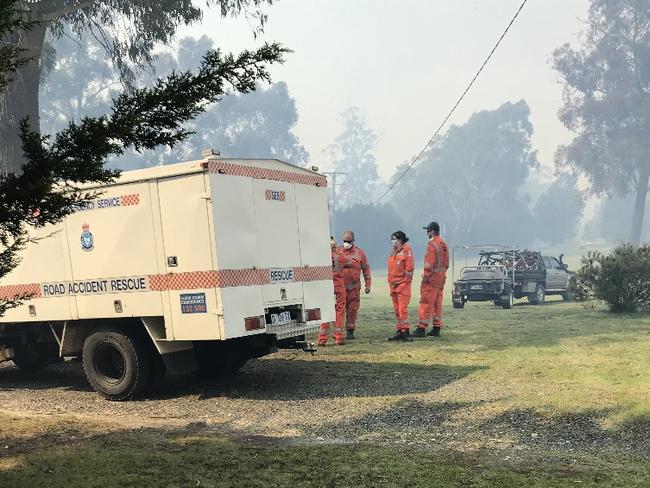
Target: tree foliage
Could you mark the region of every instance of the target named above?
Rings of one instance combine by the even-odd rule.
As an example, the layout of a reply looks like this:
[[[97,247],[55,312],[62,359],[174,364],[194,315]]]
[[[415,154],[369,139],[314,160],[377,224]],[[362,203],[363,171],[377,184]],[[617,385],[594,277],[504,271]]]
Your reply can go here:
[[[535,227],[535,235],[539,241],[550,244],[559,244],[571,237],[575,232],[584,208],[584,201],[578,190],[576,179],[570,176],[562,175],[553,182],[539,198],[533,207],[532,216]]]
[[[388,256],[391,248],[390,237],[392,233],[398,230],[403,230],[404,223],[400,217],[390,205],[376,205],[367,204],[363,205],[353,205],[341,211],[337,216],[337,226],[340,235],[336,236],[340,244],[343,231],[348,230],[354,231],[357,244],[364,250],[372,267],[379,269],[386,269]]]
[[[640,242],[650,171],[650,140],[647,136],[650,125],[650,3],[639,0],[592,0],[589,12],[588,29],[579,47],[573,48],[568,43],[553,52],[554,66],[564,80],[563,105],[558,116],[564,125],[577,135],[569,145],[560,147],[556,155],[556,163],[559,170],[587,175],[594,194],[617,192],[622,195],[632,192],[636,194],[630,239],[635,245]]]
[[[70,120],[79,120],[85,116],[98,116],[109,111],[113,99],[121,93],[123,89],[112,63],[106,56],[102,47],[91,36],[83,36],[79,40],[68,34],[58,40],[51,38],[52,55],[42,81],[40,91],[41,127],[44,132],[55,132],[63,129]],[[201,56],[209,49],[205,49],[197,54],[198,58],[194,64],[185,68],[187,70],[197,67],[201,61]]]
[[[204,112],[185,126],[191,133],[184,141],[172,148],[161,148],[141,153],[129,151],[119,158],[110,160],[108,164],[124,169],[140,168],[175,161],[200,158],[203,148],[218,148],[224,156],[235,157],[276,158],[296,164],[306,164],[310,156],[292,131],[298,120],[297,109],[285,83],[278,83],[268,88],[258,86],[254,92],[243,94],[233,93],[217,103],[207,106]],[[98,45],[90,39],[83,38],[83,43],[65,36],[55,44],[57,59],[52,70],[48,72],[41,90],[41,102],[43,109],[43,127],[59,129],[66,119],[66,112],[75,118],[102,113],[110,107],[110,98],[121,92],[121,87],[116,73]],[[153,65],[156,76],[164,76],[180,70],[187,70],[201,62],[201,54],[214,47],[211,39],[205,36],[199,38],[186,37],[181,39],[175,52],[161,53]],[[140,86],[148,77],[144,74],[135,81]]]
[[[519,191],[532,169],[538,166],[537,154],[531,147],[532,125],[529,120],[530,109],[524,100],[514,103],[504,103],[495,110],[477,112],[462,126],[453,126],[430,148],[416,167],[408,173],[394,190],[392,202],[397,210],[408,209],[403,215],[411,228],[420,229],[423,224],[435,220],[442,225],[447,241],[457,244],[497,243],[516,244],[524,242],[532,235],[529,202]],[[396,176],[403,172],[403,166],[396,171]]]
[[[25,50],[12,43],[4,42],[4,38],[19,31],[30,28],[30,23],[27,19],[27,12],[21,8],[18,2],[14,0],[0,0],[0,93],[5,89],[10,80],[10,76],[16,72],[19,68],[27,63],[28,59],[25,55]]]
[[[582,258],[582,265],[572,280],[571,287],[572,295],[579,299],[596,299],[605,301],[609,306],[611,311],[619,313],[628,312],[633,312],[650,307],[650,246],[634,247],[627,244],[614,249],[608,256],[595,251]]]
[[[225,55],[218,51],[208,51],[196,72],[187,71],[174,73],[165,79],[159,79],[150,87],[144,87],[120,95],[114,100],[109,113],[96,117],[84,117],[78,121],[72,121],[61,131],[51,136],[38,134],[25,120],[21,125],[20,137],[26,162],[19,173],[0,176],[0,278],[8,273],[19,263],[19,252],[29,240],[28,231],[30,227],[40,227],[59,221],[73,210],[74,205],[87,201],[96,195],[85,191],[83,184],[109,182],[120,173],[105,168],[104,164],[108,156],[123,153],[126,149],[149,150],[161,145],[175,146],[189,135],[184,125],[203,111],[208,104],[216,102],[230,89],[244,94],[255,89],[259,81],[269,81],[268,64],[281,61],[287,50],[276,44],[268,44],[255,51],[245,51],[237,56]],[[0,65],[11,68],[15,52],[3,52]],[[0,313],[17,303],[23,296],[13,300],[0,300]],[[0,30],[0,39],[13,27],[22,22],[17,18],[18,23],[4,25],[5,31]],[[0,71],[0,79],[6,74]]]
[[[127,87],[133,87],[137,69],[146,66],[152,61],[154,47],[159,43],[167,44],[172,40],[178,26],[188,25],[201,19],[202,11],[192,0],[39,0],[26,3],[29,8],[23,21],[31,23],[30,28],[13,23],[14,29],[4,31],[0,40],[11,50],[28,53],[29,59],[19,67],[15,65],[14,79],[0,93],[0,140],[4,141],[0,149],[0,170],[16,172],[24,162],[18,135],[20,122],[27,116],[33,129],[40,132],[40,113],[38,94],[43,69],[47,64],[43,56],[51,51],[45,44],[46,34],[48,30],[55,36],[63,36],[67,29],[77,34],[88,33],[102,46],[108,58],[119,71],[122,80]],[[206,0],[205,6],[218,8],[223,16],[234,16],[243,15],[254,18],[258,29],[263,26],[266,18],[263,9],[264,5],[270,4],[273,0]],[[3,0],[5,4],[19,5],[17,1]]]
[[[343,180],[342,190],[337,196],[337,204],[340,209],[354,205],[365,205],[372,201],[376,185],[379,178],[377,170],[377,164],[373,152],[375,148],[377,137],[372,129],[368,127],[360,112],[359,107],[349,107],[341,115],[343,123],[343,130],[328,149],[333,158],[334,170],[348,173]]]
[[[630,195],[622,197],[615,194],[603,197],[598,204],[597,210],[590,221],[586,223],[585,230],[585,236],[590,239],[601,239],[611,243],[615,243],[620,244],[628,241],[629,237],[629,220],[620,216],[629,216],[632,212],[635,204],[634,197]],[[646,226],[643,231],[642,236],[643,241],[650,240],[650,227]],[[645,211],[650,213],[650,200],[646,205]]]

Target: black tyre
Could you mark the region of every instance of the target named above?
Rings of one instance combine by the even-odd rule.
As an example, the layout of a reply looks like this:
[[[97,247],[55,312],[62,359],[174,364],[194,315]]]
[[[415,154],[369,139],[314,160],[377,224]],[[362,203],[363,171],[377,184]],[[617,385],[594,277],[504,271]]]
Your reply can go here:
[[[99,393],[108,399],[118,401],[132,399],[141,393],[150,382],[152,373],[152,359],[151,350],[145,342],[137,333],[129,332],[116,328],[107,328],[96,332],[89,336],[84,343],[83,352],[83,364],[86,377],[93,388]]]
[[[544,303],[545,299],[545,290],[543,285],[537,284],[535,292],[529,294],[528,299],[531,304],[540,305]]]
[[[501,298],[501,307],[504,309],[512,309],[514,304],[514,297],[512,293],[511,292],[508,296],[502,297]]]
[[[59,361],[59,349],[57,343],[54,342],[50,343],[42,343],[22,344],[14,347],[14,352],[15,356],[12,359],[15,365],[20,369],[26,371],[36,371],[42,369],[51,364]]]
[[[453,308],[456,309],[463,309],[465,304],[465,302],[464,301],[458,302],[454,301],[453,304]]]
[[[570,292],[567,290],[561,294],[563,301],[568,302],[572,301],[572,297]]]

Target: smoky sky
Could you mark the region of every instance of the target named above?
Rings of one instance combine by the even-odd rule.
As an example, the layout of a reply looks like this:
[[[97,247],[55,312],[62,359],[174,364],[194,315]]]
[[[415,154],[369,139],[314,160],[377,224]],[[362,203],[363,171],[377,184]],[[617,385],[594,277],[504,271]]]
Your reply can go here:
[[[350,105],[359,107],[369,126],[379,135],[376,153],[380,175],[386,179],[392,175],[396,165],[412,157],[431,135],[470,79],[520,4],[520,0],[402,0],[280,0],[267,9],[268,23],[263,34],[254,39],[250,24],[241,20],[221,19],[215,10],[206,12],[202,24],[179,30],[179,36],[208,34],[225,50],[236,51],[272,40],[282,42],[295,51],[284,65],[273,69],[275,81],[285,81],[297,103],[300,117],[296,132],[316,163],[327,168],[330,162],[325,149],[341,130],[340,113]],[[566,42],[575,43],[587,17],[588,0],[530,0],[490,64],[450,122],[463,124],[474,111],[495,108],[503,102],[525,99],[531,107],[531,117],[535,130],[533,141],[543,167],[542,176],[552,174],[553,154],[557,146],[571,138],[556,117],[561,101],[561,87],[549,61],[551,51]]]

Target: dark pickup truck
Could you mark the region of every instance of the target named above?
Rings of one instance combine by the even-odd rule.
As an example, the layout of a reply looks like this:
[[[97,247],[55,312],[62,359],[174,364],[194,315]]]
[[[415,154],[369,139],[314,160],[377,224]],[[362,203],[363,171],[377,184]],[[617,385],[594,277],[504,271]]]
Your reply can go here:
[[[460,277],[454,284],[452,291],[452,299],[454,308],[462,309],[467,301],[491,301],[505,309],[512,308],[514,299],[527,297],[530,303],[543,304],[546,295],[561,295],[566,302],[571,299],[567,288],[571,274],[566,264],[562,263],[562,257],[544,256],[540,252],[512,250],[513,251],[481,252],[477,266],[466,267],[461,270]]]

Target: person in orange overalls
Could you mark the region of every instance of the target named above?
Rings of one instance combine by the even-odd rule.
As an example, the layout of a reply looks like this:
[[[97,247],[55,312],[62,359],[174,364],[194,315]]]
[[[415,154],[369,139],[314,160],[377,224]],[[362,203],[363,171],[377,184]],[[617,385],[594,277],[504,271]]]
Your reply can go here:
[[[343,269],[345,262],[345,258],[340,251],[334,238],[335,237],[331,237],[330,246],[331,244],[331,251],[334,291],[335,297],[335,317],[333,337],[336,345],[344,345],[344,337],[343,332],[346,308],[346,288],[343,273]],[[330,322],[321,323],[317,339],[318,346],[325,346],[328,339],[330,327]]]
[[[397,331],[393,337],[389,338],[390,341],[408,341],[412,340],[410,336],[410,326],[408,318],[408,307],[411,297],[411,287],[413,278],[414,264],[413,254],[411,248],[407,243],[409,239],[403,231],[397,231],[391,235],[392,250],[388,260],[388,278],[390,293],[396,317],[396,327]]]
[[[446,274],[449,264],[449,258],[448,247],[439,234],[439,223],[431,222],[424,228],[427,232],[429,239],[424,261],[424,269],[420,292],[421,296],[419,307],[419,322],[413,337],[420,338],[425,337],[425,333],[431,319],[433,326],[431,332],[427,333],[426,337],[438,337],[443,326],[442,317],[443,291],[446,279]]]
[[[341,251],[346,259],[343,272],[346,286],[346,321],[347,339],[355,339],[354,333],[360,304],[361,277],[361,273],[363,273],[366,294],[370,293],[371,289],[371,271],[365,253],[359,248],[355,246],[355,237],[353,231],[347,230],[343,234],[343,246]]]

